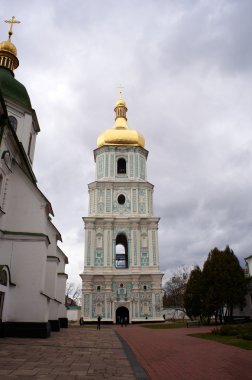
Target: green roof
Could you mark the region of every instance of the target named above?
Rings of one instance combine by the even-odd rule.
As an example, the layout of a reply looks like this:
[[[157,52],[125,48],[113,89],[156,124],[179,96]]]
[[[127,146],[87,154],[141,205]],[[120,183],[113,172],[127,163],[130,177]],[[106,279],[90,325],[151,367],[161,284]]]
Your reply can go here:
[[[29,96],[26,89],[20,82],[16,80],[12,74],[8,69],[1,67],[0,68],[0,88],[4,97],[6,97],[18,104],[31,110],[31,104]]]

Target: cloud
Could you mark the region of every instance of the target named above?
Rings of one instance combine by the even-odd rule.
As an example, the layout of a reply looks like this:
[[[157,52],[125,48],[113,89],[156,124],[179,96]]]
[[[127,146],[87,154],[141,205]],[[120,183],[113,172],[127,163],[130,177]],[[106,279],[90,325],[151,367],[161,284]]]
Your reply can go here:
[[[95,179],[95,167],[92,150],[96,148],[96,139],[101,132],[114,125],[113,109],[118,95],[117,85],[125,85],[124,95],[128,108],[128,126],[144,134],[148,151],[148,180],[155,185],[154,197],[155,215],[161,217],[159,232],[160,269],[169,274],[181,265],[202,264],[210,250],[216,246],[221,249],[228,243],[241,260],[251,253],[251,214],[252,160],[251,63],[252,55],[250,47],[252,3],[248,0],[174,1],[148,0],[135,2],[123,1],[75,1],[74,6],[68,1],[11,1],[3,0],[2,13],[7,18],[14,15],[23,22],[15,28],[12,40],[17,47],[20,66],[14,75],[26,86],[39,119],[41,130],[37,140],[34,168],[40,188],[51,201],[55,212],[54,222],[62,233],[63,239],[62,249],[69,257],[68,272],[71,280],[80,281],[78,275],[83,271],[84,247],[84,228],[82,218],[88,214],[88,184]],[[8,37],[2,26],[2,40]]]

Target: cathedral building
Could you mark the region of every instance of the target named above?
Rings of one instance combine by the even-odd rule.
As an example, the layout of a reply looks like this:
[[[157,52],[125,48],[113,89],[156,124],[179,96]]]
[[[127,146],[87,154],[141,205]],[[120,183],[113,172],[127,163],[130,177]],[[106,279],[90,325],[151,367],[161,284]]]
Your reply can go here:
[[[130,323],[135,323],[147,321],[162,321],[162,274],[159,269],[158,232],[159,218],[153,215],[153,185],[147,181],[147,171],[146,167],[148,152],[145,148],[145,141],[143,136],[135,130],[129,129],[127,125],[127,109],[125,101],[120,97],[115,106],[115,126],[111,129],[107,130],[98,137],[97,147],[94,151],[94,158],[96,166],[96,180],[88,185],[89,197],[89,215],[83,218],[85,226],[85,249],[84,270],[81,275],[82,281],[82,314],[85,322],[95,322],[99,315],[104,323],[117,323],[126,317]]]
[[[13,16],[10,22],[9,39],[0,43],[0,336],[48,337],[51,330],[59,331],[61,327],[67,327],[65,300],[65,288],[67,276],[65,272],[65,266],[69,260],[56,243],[62,239],[60,233],[52,222],[53,212],[51,204],[44,194],[39,189],[33,169],[34,156],[37,136],[40,130],[39,124],[26,89],[20,82],[15,79],[14,71],[19,65],[16,48],[11,40],[12,34],[12,26],[17,22]]]

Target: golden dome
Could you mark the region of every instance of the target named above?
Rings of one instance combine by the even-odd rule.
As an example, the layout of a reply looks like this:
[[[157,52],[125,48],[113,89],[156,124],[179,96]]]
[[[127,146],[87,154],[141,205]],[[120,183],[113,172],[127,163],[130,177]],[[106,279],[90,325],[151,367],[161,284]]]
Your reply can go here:
[[[127,120],[126,115],[127,109],[125,101],[120,97],[117,102],[114,110],[116,114],[115,123],[114,128],[107,130],[98,137],[97,142],[97,146],[100,147],[106,145],[115,145],[132,146],[136,146],[145,147],[145,141],[143,135],[139,133],[135,130],[129,129],[127,126]]]
[[[10,53],[16,56],[17,56],[17,50],[14,44],[13,45],[10,39],[6,40],[8,41],[4,41],[0,43],[0,51],[5,51]]]
[[[20,23],[19,21],[15,20],[15,19],[14,15],[11,20],[5,20],[5,22],[10,24],[10,28],[8,33],[9,37],[7,41],[4,41],[0,43],[0,66],[4,67],[12,71],[18,67],[19,63],[17,56],[17,50],[15,46],[11,41],[11,37],[13,33],[12,29],[13,25],[13,24]]]

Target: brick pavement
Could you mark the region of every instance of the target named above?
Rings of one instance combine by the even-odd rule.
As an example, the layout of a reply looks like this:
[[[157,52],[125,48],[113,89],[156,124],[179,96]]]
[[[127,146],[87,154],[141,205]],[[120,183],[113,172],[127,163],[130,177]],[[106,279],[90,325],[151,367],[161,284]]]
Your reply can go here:
[[[64,380],[87,379],[91,380],[110,379],[134,380],[139,379],[147,380],[146,376],[124,343],[122,343],[112,328],[107,328],[103,327],[98,332],[95,327],[86,328],[76,327],[72,327],[68,329],[63,329],[59,332],[53,332],[49,339],[36,339],[6,338],[0,339],[0,379],[3,380],[21,379],[25,380],[30,379],[41,379],[52,380],[57,379]]]
[[[0,339],[0,380],[20,379],[24,380],[33,379],[44,379],[49,380],[53,379],[68,380],[86,379],[93,380],[107,379],[122,380],[145,380],[149,379],[156,380],[252,380],[251,366],[252,360],[252,352],[214,342],[189,337],[187,334],[200,331],[208,331],[210,328],[198,327],[169,330],[158,330],[146,329],[137,325],[130,325],[126,328],[118,326],[102,328],[99,332],[94,327],[88,328],[73,327],[56,332],[48,339],[32,339],[10,338]]]
[[[247,380],[252,380],[252,352],[247,350],[214,342],[187,336],[187,334],[199,332],[206,332],[212,329],[208,327],[200,327],[184,328],[169,330],[162,330],[148,329],[137,325],[133,325],[126,328],[115,327],[116,330],[129,345],[135,354],[137,359],[148,374],[152,380]]]

